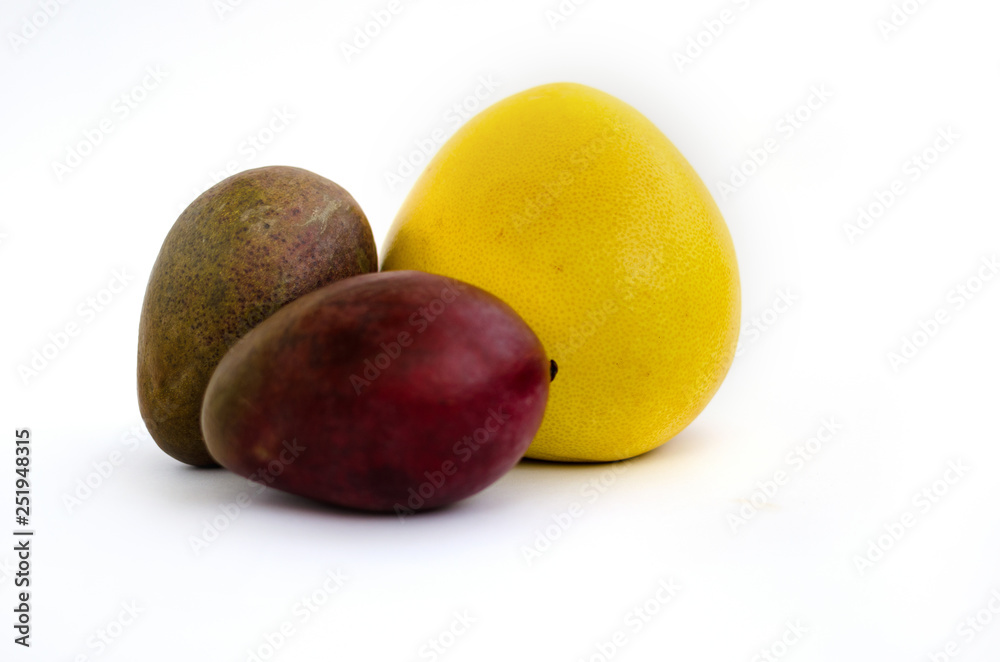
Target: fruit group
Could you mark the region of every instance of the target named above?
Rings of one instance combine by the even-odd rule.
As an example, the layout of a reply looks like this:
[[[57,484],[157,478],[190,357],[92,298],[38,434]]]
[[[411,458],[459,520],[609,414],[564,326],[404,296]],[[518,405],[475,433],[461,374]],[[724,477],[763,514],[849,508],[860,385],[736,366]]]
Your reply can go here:
[[[365,275],[335,283],[294,301],[250,332],[223,358],[207,389],[202,423],[211,455],[226,468],[285,491],[342,506],[401,514],[448,504],[484,489],[519,461],[541,422],[548,391],[550,364],[537,337],[508,305],[478,288],[431,274],[406,271]]]
[[[560,368],[545,418],[527,456],[547,460],[598,461],[626,459],[661,445],[690,423],[718,390],[734,356],[739,328],[740,298],[736,258],[729,232],[707,188],[677,149],[647,118],[619,99],[577,84],[554,84],[531,89],[501,101],[472,119],[441,148],[414,186],[398,214],[385,246],[383,270],[418,269],[468,281],[506,300],[533,327]]]
[[[239,338],[286,303],[331,282],[378,269],[376,250],[369,223],[355,200],[340,186],[309,171],[288,167],[267,167],[238,173],[210,188],[185,209],[166,237],[151,273],[140,318],[138,354],[138,394],[140,411],[153,439],[167,454],[190,465],[214,466],[200,431],[200,412],[206,384],[220,359]]]

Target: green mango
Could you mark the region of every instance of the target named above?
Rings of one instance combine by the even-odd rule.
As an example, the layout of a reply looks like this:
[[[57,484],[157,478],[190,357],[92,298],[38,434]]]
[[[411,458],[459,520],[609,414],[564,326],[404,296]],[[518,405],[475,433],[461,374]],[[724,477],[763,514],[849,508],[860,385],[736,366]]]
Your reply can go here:
[[[240,172],[214,185],[186,208],[169,231],[150,275],[140,319],[138,350],[138,401],[143,420],[156,443],[171,457],[194,466],[216,466],[205,445],[200,425],[202,401],[210,377],[225,353],[246,333],[287,303],[320,287],[351,276],[377,271],[378,265],[375,243],[367,218],[354,198],[336,183],[300,168],[273,166]]]

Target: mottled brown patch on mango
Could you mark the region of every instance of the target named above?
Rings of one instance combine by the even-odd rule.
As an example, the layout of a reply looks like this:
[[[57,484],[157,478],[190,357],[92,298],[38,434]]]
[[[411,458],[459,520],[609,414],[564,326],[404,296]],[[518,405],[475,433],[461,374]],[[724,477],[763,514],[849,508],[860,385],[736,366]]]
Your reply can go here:
[[[244,171],[224,180],[201,195],[181,214],[166,238],[151,273],[140,319],[138,358],[138,390],[140,411],[152,437],[165,452],[183,462],[198,466],[215,466],[203,440],[200,425],[201,402],[210,376],[226,351],[243,335],[288,302],[332,282],[355,275],[377,271],[376,246],[366,217],[352,196],[337,184],[303,169],[276,166]]]

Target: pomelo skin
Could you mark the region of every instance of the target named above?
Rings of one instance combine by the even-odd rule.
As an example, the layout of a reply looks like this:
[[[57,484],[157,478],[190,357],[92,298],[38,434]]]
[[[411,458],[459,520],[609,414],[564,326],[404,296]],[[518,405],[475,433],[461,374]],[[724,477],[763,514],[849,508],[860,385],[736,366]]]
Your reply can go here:
[[[509,306],[484,290],[450,279],[413,270],[357,276],[320,289],[286,306],[241,339],[223,359],[208,385],[201,422],[210,454],[227,469],[287,492],[344,507],[404,515],[449,504],[481,491],[513,467],[524,454],[541,423],[549,390],[550,362],[537,336]]]
[[[487,290],[510,304],[536,332],[561,371],[552,389],[544,421],[527,455],[536,459],[572,462],[599,462],[629,459],[663,445],[690,424],[718,391],[734,358],[740,327],[740,287],[736,252],[724,218],[696,171],[657,126],[629,104],[599,90],[574,83],[554,83],[519,92],[482,111],[457,131],[430,161],[402,205],[384,244],[382,270],[415,269],[456,278]]]
[[[200,428],[200,412],[207,381],[226,351],[244,334],[289,301],[336,280],[377,270],[376,246],[366,216],[350,194],[334,182],[301,168],[271,166],[240,172],[211,187],[185,209],[167,235],[151,273],[140,317],[137,372],[139,408],[146,426],[158,446],[175,459],[196,466],[216,466],[205,447]]]

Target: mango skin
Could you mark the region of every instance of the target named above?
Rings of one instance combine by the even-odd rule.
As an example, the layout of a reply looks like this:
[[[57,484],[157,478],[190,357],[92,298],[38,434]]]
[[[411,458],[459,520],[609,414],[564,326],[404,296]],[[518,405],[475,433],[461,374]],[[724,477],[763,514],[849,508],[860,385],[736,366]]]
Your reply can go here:
[[[222,360],[207,389],[202,421],[209,450],[219,463],[236,473],[284,491],[344,507],[404,515],[449,504],[481,491],[513,467],[521,458],[540,425],[548,395],[550,364],[538,338],[508,305],[483,290],[446,278],[412,270],[359,276],[327,286],[292,303],[247,334]]]
[[[289,302],[336,280],[377,270],[376,248],[369,224],[357,201],[340,186],[307,170],[282,166],[271,166],[241,172],[213,186],[188,206],[168,233],[150,275],[140,319],[137,368],[139,408],[152,439],[171,457],[194,466],[216,466],[205,446],[200,427],[200,413],[204,392],[213,371],[227,350],[247,332]]]

